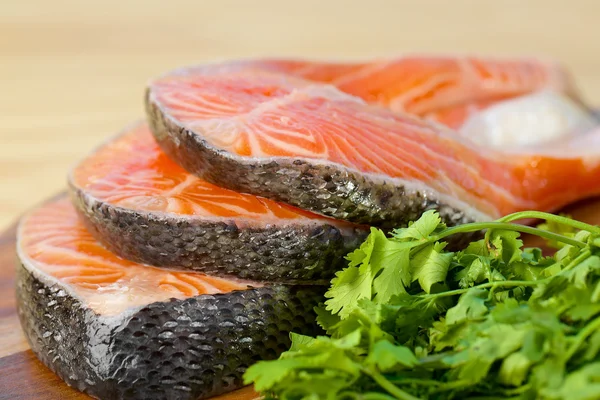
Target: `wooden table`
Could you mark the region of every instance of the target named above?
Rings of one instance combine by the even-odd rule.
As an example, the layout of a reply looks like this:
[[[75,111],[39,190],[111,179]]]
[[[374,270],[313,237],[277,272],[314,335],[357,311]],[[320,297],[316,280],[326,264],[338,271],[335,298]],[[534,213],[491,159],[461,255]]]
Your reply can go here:
[[[236,0],[152,0],[136,1],[106,0],[99,2],[72,0],[1,0],[0,12],[0,228],[5,228],[26,209],[63,188],[68,167],[98,144],[130,122],[143,117],[142,100],[145,83],[152,77],[177,66],[228,58],[267,56],[297,56],[327,58],[359,58],[415,52],[464,52],[503,55],[537,54],[558,59],[571,68],[586,98],[593,104],[600,104],[600,44],[599,40],[600,0],[411,0]]]

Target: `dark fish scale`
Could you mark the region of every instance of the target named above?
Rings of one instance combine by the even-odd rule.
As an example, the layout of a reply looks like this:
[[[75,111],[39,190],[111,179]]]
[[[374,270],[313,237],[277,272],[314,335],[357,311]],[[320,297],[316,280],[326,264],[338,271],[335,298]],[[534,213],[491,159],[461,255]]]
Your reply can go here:
[[[38,279],[21,264],[18,269],[17,288],[18,309],[22,326],[33,350],[42,361],[70,385],[95,397],[107,399],[200,399],[220,394],[242,386],[242,376],[247,367],[258,360],[275,358],[290,345],[288,330],[309,335],[322,334],[316,324],[313,308],[322,298],[325,288],[317,286],[294,286],[278,285],[214,295],[204,295],[186,299],[152,303],[123,318],[103,318],[65,292],[59,284],[48,286]],[[50,302],[56,302],[56,306],[49,313],[46,306]]]
[[[243,279],[290,283],[324,283],[330,280],[336,271],[345,267],[344,256],[359,246],[368,233],[364,227],[358,227],[343,233],[335,226],[321,222],[306,225],[293,223],[283,226],[274,225],[257,228],[245,227],[239,229],[234,220],[225,222],[207,221],[200,218],[186,217],[131,210],[100,201],[87,194],[81,189],[71,185],[71,196],[73,203],[91,233],[109,249],[124,258],[161,267],[191,270],[218,276],[235,276]]]
[[[158,143],[166,153],[188,171],[211,183],[240,192],[249,193],[282,202],[339,219],[386,228],[402,227],[419,218],[422,213],[431,209],[437,209],[446,224],[455,225],[474,221],[464,211],[438,200],[434,194],[382,181],[376,181],[368,176],[339,165],[313,163],[306,160],[285,158],[267,162],[240,156],[214,147],[197,135],[169,119],[151,99],[147,90],[146,99],[146,110],[150,127]]]

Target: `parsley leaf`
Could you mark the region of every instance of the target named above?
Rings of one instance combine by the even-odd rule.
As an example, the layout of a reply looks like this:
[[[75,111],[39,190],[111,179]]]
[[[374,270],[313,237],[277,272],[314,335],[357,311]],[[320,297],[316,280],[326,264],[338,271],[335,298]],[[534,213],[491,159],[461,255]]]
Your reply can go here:
[[[310,337],[291,333],[292,347],[277,360],[260,362],[247,369],[244,379],[269,398],[318,400],[322,399],[407,400],[427,399],[500,398],[555,400],[599,399],[600,393],[600,229],[580,222],[537,212],[525,212],[509,216],[508,220],[545,217],[548,221],[535,234],[550,239],[558,251],[546,257],[539,248],[524,248],[519,226],[500,221],[447,228],[435,211],[429,211],[407,227],[394,230],[390,237],[374,227],[363,244],[347,256],[349,266],[336,274],[322,304],[315,308],[318,323],[326,330],[328,336]],[[484,239],[472,242],[460,251],[448,252],[444,240],[448,235],[479,232],[488,229]]]
[[[371,351],[365,361],[366,365],[374,365],[382,372],[388,372],[397,367],[405,367],[409,368],[418,364],[418,360],[412,351],[408,347],[395,345],[386,340],[382,340],[375,343]]]
[[[431,287],[436,283],[441,283],[445,282],[448,270],[453,257],[453,253],[444,253],[443,250],[445,246],[443,243],[435,243],[426,246],[414,254],[410,263],[410,268],[412,277],[412,281],[418,281],[422,289],[427,293],[431,293]]]
[[[424,241],[428,239],[430,235],[439,230],[445,228],[445,224],[442,224],[439,214],[433,210],[429,210],[422,214],[422,215],[417,221],[410,223],[408,227],[397,229],[393,231],[393,238],[400,241],[411,240]]]

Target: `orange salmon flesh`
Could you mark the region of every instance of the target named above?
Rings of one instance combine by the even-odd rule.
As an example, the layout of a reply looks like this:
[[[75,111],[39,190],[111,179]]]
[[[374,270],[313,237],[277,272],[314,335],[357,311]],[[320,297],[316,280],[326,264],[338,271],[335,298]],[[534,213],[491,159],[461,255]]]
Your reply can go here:
[[[97,313],[107,315],[115,315],[129,309],[172,298],[182,299],[205,294],[224,293],[261,286],[259,283],[213,277],[198,273],[171,272],[128,261],[118,257],[106,249],[95,240],[80,221],[74,208],[65,196],[35,210],[23,219],[18,229],[18,253],[26,268],[49,279],[57,279],[73,291],[75,296],[84,302]]]
[[[99,200],[121,207],[141,211],[160,212],[200,217],[204,219],[218,219],[222,218],[253,221],[263,223],[285,220],[324,220],[337,225],[343,225],[343,222],[324,217],[292,206],[267,199],[218,187],[190,174],[164,154],[154,139],[147,125],[140,122],[115,139],[110,141],[80,163],[72,172],[73,183]]]
[[[574,90],[566,73],[556,65],[528,60],[500,61],[472,58],[409,57],[368,63],[343,64],[281,60],[245,61],[211,65],[175,71],[152,82],[149,87],[149,99],[160,108],[166,117],[194,133],[214,147],[248,159],[290,158],[332,163],[372,176],[420,183],[434,192],[462,201],[490,219],[525,209],[553,211],[573,201],[600,193],[600,165],[599,130],[588,133],[574,146],[574,138],[569,136],[547,146],[506,151],[478,145],[448,127],[458,127],[470,115],[505,99],[547,89],[575,98]],[[440,120],[433,123],[427,117]]]

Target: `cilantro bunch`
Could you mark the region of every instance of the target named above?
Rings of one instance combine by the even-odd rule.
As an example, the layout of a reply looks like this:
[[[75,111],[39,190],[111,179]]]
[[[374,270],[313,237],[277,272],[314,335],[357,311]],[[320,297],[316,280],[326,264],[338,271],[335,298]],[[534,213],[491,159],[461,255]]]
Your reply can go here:
[[[328,335],[314,338],[291,333],[292,347],[277,360],[259,362],[247,370],[245,380],[269,398],[292,399],[412,400],[419,399],[600,399],[600,228],[557,215],[535,212],[516,213],[494,222],[468,224],[447,228],[436,212],[430,211],[406,228],[396,230],[388,237],[375,227],[361,247],[348,255],[349,266],[336,274],[326,295],[326,301],[316,309],[318,321]],[[486,230],[485,237],[456,252],[447,251],[444,239],[451,235]],[[552,256],[544,257],[540,248],[522,248],[521,231],[542,237],[558,248]],[[509,223],[513,220],[539,218],[547,221],[544,227],[536,228]]]

